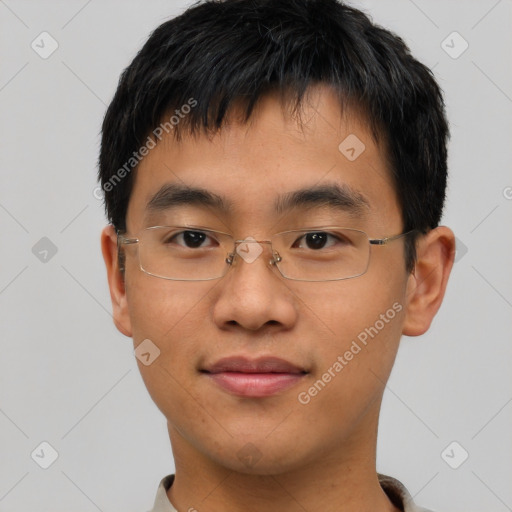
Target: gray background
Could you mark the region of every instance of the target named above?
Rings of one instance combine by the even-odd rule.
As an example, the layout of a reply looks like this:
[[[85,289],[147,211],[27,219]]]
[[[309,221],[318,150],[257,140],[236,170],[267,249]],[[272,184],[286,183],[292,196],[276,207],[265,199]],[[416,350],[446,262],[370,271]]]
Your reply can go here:
[[[165,421],[148,396],[135,363],[131,341],[115,331],[110,313],[111,308],[99,244],[99,233],[105,222],[101,203],[93,196],[101,119],[121,73],[155,26],[185,9],[186,1],[0,1],[0,102],[1,146],[0,227],[2,232],[0,275],[0,511],[140,511],[150,508],[159,479],[174,470]],[[451,124],[450,181],[444,223],[454,229],[459,241],[459,250],[444,304],[429,333],[420,338],[405,338],[384,399],[378,454],[378,470],[401,478],[419,503],[439,511],[512,511],[512,384],[512,291],[511,238],[512,196],[511,151],[512,99],[512,3],[506,0],[454,1],[376,1],[352,2],[404,37],[415,55],[433,69],[444,90]],[[43,30],[49,32],[60,46],[45,60],[30,47]],[[52,456],[40,442],[47,441],[58,453],[58,459],[46,470],[39,467]],[[448,35],[456,31],[470,44],[467,50],[455,59],[464,42]],[[457,469],[451,468],[462,460],[465,449],[470,457]]]

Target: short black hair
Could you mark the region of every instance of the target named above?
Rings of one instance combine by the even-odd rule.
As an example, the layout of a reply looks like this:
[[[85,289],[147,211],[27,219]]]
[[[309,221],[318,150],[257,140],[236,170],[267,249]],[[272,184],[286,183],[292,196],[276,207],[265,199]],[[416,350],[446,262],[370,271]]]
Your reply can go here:
[[[162,126],[179,140],[181,132],[212,134],[221,129],[228,113],[239,105],[247,123],[259,100],[270,92],[279,92],[284,100],[292,100],[297,110],[309,88],[317,84],[329,84],[339,96],[341,110],[349,103],[361,109],[374,137],[385,142],[386,156],[402,212],[403,230],[425,233],[439,224],[444,204],[447,178],[447,142],[449,134],[442,93],[430,70],[414,58],[401,38],[374,23],[362,12],[337,0],[205,0],[193,5],[181,15],[162,24],[154,31],[132,62],[122,73],[115,95],[107,110],[102,127],[99,173],[108,220],[119,230],[126,229],[126,214],[135,172],[142,148],[159,138],[158,126]],[[407,272],[413,271],[416,256],[414,234],[406,240],[405,258]]]

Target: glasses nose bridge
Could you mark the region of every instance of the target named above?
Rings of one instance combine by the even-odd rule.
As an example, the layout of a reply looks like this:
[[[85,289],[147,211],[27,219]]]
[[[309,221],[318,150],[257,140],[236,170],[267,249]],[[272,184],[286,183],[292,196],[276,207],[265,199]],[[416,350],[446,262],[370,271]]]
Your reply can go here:
[[[270,248],[270,259],[268,263],[274,266],[279,256],[275,251],[271,239],[265,240],[258,240],[252,237],[248,237],[244,239],[237,239],[233,240],[233,251],[228,257],[226,261],[231,264],[234,263],[235,255],[236,255],[247,263],[251,263],[258,259],[260,255],[264,252],[262,245],[269,246]],[[243,248],[245,244],[251,244],[254,249],[250,250],[249,245],[246,245],[245,249]]]
[[[267,244],[269,244],[272,246],[272,241],[270,240],[257,240],[252,237],[249,237],[245,239],[238,239],[234,240],[234,244],[235,248],[239,245],[245,243]]]

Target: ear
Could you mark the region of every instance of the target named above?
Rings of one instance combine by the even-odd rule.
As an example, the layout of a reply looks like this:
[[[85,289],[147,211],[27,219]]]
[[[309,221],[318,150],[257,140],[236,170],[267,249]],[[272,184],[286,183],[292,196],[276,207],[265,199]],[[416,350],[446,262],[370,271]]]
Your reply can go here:
[[[443,300],[448,280],[453,264],[455,256],[455,238],[453,233],[449,228],[443,226],[433,229],[417,241],[417,259],[414,270],[408,279],[407,286],[405,319],[402,334],[410,336],[417,336],[425,333],[428,329]]]
[[[125,289],[124,276],[119,268],[117,252],[117,236],[113,226],[109,225],[104,228],[101,235],[101,244],[102,252],[107,271],[107,275],[113,311],[113,317],[115,325],[120,332],[128,337],[132,337],[132,330]]]

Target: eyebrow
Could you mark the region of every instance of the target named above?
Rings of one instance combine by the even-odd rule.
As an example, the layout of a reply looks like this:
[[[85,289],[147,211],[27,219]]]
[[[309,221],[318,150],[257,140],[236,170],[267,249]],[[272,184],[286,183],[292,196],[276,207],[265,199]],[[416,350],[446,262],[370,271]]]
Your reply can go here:
[[[302,207],[313,207],[326,206],[337,210],[341,210],[355,216],[364,214],[366,210],[370,210],[370,202],[364,195],[346,184],[340,185],[336,183],[328,183],[326,184],[303,188],[283,195],[278,198],[275,203],[275,211],[279,214],[292,209]]]
[[[274,204],[275,214],[281,214],[287,211],[302,207],[313,207],[326,206],[337,210],[341,210],[353,215],[361,215],[370,208],[370,203],[364,195],[346,184],[340,185],[336,183],[328,183],[311,187],[306,187],[282,195],[277,198]],[[165,184],[152,196],[146,206],[146,211],[150,214],[161,212],[176,207],[186,205],[209,207],[225,213],[232,211],[232,203],[224,197],[202,188],[179,184]]]
[[[156,194],[154,194],[147,204],[145,209],[149,213],[156,213],[170,209],[177,206],[187,205],[204,206],[213,208],[227,213],[231,208],[230,203],[222,197],[205,189],[177,184],[166,184],[161,187]]]

